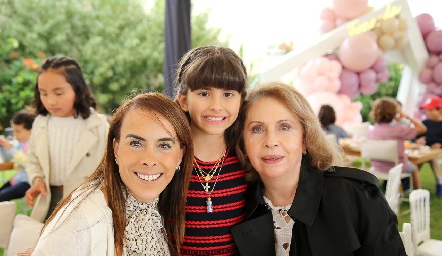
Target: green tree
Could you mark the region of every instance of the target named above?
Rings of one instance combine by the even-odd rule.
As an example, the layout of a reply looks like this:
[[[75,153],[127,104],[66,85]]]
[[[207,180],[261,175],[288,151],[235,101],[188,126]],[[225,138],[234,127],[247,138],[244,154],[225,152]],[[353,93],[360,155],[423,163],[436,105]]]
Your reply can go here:
[[[361,114],[363,121],[372,121],[369,116],[369,113],[372,107],[374,101],[378,98],[384,96],[396,98],[401,79],[403,66],[401,64],[393,63],[389,63],[388,68],[390,73],[390,77],[388,81],[384,83],[378,84],[378,90],[374,94],[370,95],[364,95],[362,94],[353,100],[356,101],[360,101],[363,105],[361,112]]]
[[[155,0],[153,6],[147,10],[144,5],[145,1],[137,0],[100,0],[66,1],[50,0],[43,1],[37,0],[0,0],[0,30],[4,32],[3,38],[16,38],[20,44],[16,50],[20,55],[34,56],[39,52],[44,52],[47,56],[56,55],[65,55],[70,56],[78,60],[103,112],[109,113],[118,106],[124,98],[134,90],[148,90],[163,91],[164,30],[164,22],[165,0]],[[221,30],[207,27],[208,12],[192,16],[192,45],[197,46],[209,44],[226,45],[217,39]]]
[[[40,52],[40,57],[36,57],[32,58],[21,56],[15,51],[19,44],[17,40],[13,38],[4,38],[0,30],[0,65],[1,69],[0,76],[0,132],[4,126],[6,127],[10,126],[10,119],[15,113],[31,103],[34,96],[34,91],[33,91],[37,74],[36,70],[41,62],[41,57],[43,57]]]

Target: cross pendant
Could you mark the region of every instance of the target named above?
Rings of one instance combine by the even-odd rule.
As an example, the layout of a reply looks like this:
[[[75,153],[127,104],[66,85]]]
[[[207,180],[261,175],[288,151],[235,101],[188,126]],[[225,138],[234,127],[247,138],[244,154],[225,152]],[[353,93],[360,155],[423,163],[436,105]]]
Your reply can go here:
[[[208,192],[210,188],[209,184],[208,183],[207,181],[206,184],[202,187],[204,187],[205,192]]]

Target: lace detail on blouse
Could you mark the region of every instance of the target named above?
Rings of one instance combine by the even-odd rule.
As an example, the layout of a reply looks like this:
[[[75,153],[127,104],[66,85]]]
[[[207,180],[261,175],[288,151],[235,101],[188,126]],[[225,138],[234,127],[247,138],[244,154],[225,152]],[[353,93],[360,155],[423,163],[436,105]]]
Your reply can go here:
[[[283,206],[274,206],[272,202],[265,195],[263,198],[268,206],[271,210],[273,217],[275,240],[276,241],[275,246],[276,256],[289,256],[291,239],[292,237],[292,232],[295,221],[290,217],[288,224],[283,216],[289,216],[286,212],[290,209],[291,205]]]
[[[166,256],[170,255],[169,249],[165,237],[165,231],[163,225],[163,220],[158,210],[158,204],[159,198],[157,197],[150,203],[140,203],[129,193],[127,193],[126,204],[126,218],[127,224],[125,228],[124,255],[157,255]]]

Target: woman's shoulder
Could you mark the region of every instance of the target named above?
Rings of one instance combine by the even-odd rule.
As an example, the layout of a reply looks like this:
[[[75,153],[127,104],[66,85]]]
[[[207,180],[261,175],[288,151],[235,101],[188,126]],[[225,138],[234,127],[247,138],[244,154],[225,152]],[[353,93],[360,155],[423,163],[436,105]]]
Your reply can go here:
[[[72,223],[76,230],[84,229],[96,224],[104,220],[111,218],[112,214],[110,208],[108,208],[103,192],[99,189],[95,189],[91,191],[78,190],[72,194],[70,202],[63,207],[57,214],[56,218],[62,221],[66,221],[66,224]]]
[[[325,177],[338,178],[354,180],[361,182],[367,182],[377,186],[379,183],[378,179],[374,175],[370,173],[357,168],[347,167],[338,166],[334,166],[330,171],[325,172]]]
[[[326,183],[343,183],[352,184],[356,186],[360,187],[360,184],[364,183],[371,186],[378,186],[379,182],[377,178],[372,174],[366,171],[357,168],[345,167],[335,166],[329,171],[325,172]]]

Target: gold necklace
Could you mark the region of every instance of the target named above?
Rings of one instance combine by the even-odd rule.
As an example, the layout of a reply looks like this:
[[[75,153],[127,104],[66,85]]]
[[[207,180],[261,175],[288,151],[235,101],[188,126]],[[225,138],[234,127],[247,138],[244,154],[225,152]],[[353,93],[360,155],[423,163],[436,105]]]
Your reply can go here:
[[[206,202],[207,206],[207,210],[208,214],[213,212],[213,208],[211,198],[210,196],[214,190],[218,180],[224,161],[226,157],[227,148],[225,147],[223,152],[221,156],[208,173],[204,172],[201,168],[197,162],[195,158],[194,159],[194,169],[195,169],[198,176],[198,179],[203,188],[204,192],[207,194],[207,198]],[[218,173],[215,181],[211,190],[209,191],[210,187],[209,185],[209,181],[214,177],[217,171],[218,171]],[[201,180],[202,177],[204,180],[205,184],[205,186]]]

